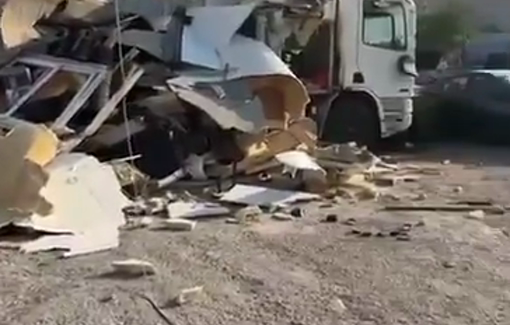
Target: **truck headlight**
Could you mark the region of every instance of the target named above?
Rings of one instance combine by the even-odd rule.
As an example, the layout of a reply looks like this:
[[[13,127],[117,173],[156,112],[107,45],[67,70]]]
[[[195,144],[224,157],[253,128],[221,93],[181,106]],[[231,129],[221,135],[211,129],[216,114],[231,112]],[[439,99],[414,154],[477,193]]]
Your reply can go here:
[[[399,58],[398,64],[400,72],[415,77],[419,76],[418,75],[418,73],[416,69],[415,60],[409,55],[404,55]]]

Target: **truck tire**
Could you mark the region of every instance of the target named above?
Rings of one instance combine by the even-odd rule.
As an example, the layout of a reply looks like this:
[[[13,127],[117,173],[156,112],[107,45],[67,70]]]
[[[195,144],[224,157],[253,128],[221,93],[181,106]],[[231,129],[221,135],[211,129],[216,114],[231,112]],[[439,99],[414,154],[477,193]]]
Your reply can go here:
[[[361,97],[344,97],[334,101],[328,113],[322,134],[322,140],[333,143],[340,143],[355,142],[361,146],[366,146],[371,149],[375,148],[379,142],[380,138],[380,125],[378,115],[376,110],[368,101]]]

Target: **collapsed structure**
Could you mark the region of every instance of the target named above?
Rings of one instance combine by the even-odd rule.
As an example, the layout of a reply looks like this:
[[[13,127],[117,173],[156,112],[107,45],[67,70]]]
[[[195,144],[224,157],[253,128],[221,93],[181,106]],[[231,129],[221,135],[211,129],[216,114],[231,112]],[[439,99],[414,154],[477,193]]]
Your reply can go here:
[[[317,149],[316,124],[304,114],[310,99],[304,86],[277,54],[289,39],[305,44],[322,19],[327,1],[233,1],[223,0],[199,2],[152,0],[121,0],[114,2],[95,0],[10,0],[5,4],[0,25],[5,48],[2,55],[1,78],[0,125],[4,131],[0,144],[0,154],[4,163],[1,173],[0,198],[2,224],[16,223],[61,235],[32,241],[23,248],[28,251],[65,247],[69,256],[114,247],[118,244],[117,229],[123,222],[122,210],[129,202],[119,191],[120,185],[112,178],[114,167],[123,186],[132,183],[132,168],[123,180],[114,164],[104,165],[99,162],[132,161],[146,190],[158,190],[182,178],[198,180],[235,178],[239,174],[252,175],[283,164],[292,170],[300,170],[307,191],[324,193],[331,179],[325,170],[341,168],[357,159],[341,163],[332,158],[338,148]],[[68,222],[71,217],[82,221]],[[315,160],[322,157],[322,166]]]
[[[298,39],[307,40],[320,20],[323,5],[315,2],[296,3],[251,1],[235,6],[221,0],[204,6],[182,7],[175,1],[120,1],[116,4],[102,1],[23,1],[7,1],[2,18],[2,35],[7,49],[2,78],[5,82],[4,117],[7,122],[16,119],[45,124],[60,137],[60,152],[82,151],[111,159],[141,154],[135,165],[151,177],[161,178],[177,170],[191,156],[211,155],[215,161],[231,163],[234,159],[244,169],[298,145],[290,137],[312,150],[315,142],[313,123],[305,118],[305,109],[309,99],[305,87],[270,47],[256,37],[264,36],[273,47],[281,47],[289,36],[299,34]],[[260,17],[265,17],[263,32]],[[129,153],[127,142],[133,142]],[[271,149],[264,142],[271,143]]]

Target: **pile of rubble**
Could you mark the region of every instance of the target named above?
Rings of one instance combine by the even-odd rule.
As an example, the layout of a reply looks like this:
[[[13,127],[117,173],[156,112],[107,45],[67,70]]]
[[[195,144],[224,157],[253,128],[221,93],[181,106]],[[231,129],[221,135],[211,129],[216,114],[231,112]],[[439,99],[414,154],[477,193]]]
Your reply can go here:
[[[117,247],[119,228],[127,226],[125,216],[164,214],[156,226],[185,230],[193,229],[194,223],[182,221],[205,214],[229,215],[230,210],[221,203],[240,203],[247,206],[284,206],[299,200],[317,199],[324,195],[348,195],[354,198],[376,198],[378,189],[366,179],[375,166],[391,172],[395,167],[384,163],[367,151],[351,145],[318,146],[315,122],[305,115],[309,97],[304,86],[277,54],[289,38],[304,44],[324,17],[324,3],[320,1],[247,1],[233,5],[226,0],[198,2],[159,0],[120,0],[113,2],[98,0],[8,0],[4,7],[0,25],[5,48],[1,56],[0,153],[2,161],[0,191],[0,225],[4,234],[12,232],[15,227],[34,229],[45,235],[20,243],[7,240],[2,245],[16,245],[26,252],[64,248],[66,257]],[[215,203],[193,199],[185,201],[166,197],[165,192],[184,188],[209,188]]]

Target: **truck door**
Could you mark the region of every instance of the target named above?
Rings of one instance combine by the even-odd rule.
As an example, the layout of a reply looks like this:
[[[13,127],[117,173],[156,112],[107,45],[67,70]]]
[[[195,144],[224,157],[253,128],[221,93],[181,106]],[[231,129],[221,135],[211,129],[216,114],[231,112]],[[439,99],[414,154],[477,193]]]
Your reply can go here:
[[[359,32],[357,59],[357,65],[361,76],[354,75],[352,80],[346,82],[367,88],[380,98],[410,97],[413,93],[414,77],[410,74],[402,71],[402,60],[405,56],[410,60],[414,60],[415,43],[414,39],[415,35],[414,17],[408,17],[415,14],[414,10],[406,10],[406,1],[382,1],[364,0],[362,6],[362,18],[358,24]]]

